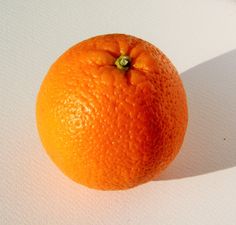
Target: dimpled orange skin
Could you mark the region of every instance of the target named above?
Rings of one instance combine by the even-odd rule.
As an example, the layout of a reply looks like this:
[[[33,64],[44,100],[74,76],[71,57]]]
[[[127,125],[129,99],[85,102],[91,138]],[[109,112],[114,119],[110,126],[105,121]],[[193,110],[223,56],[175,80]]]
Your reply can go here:
[[[131,188],[151,180],[155,177],[175,158],[182,144],[187,125],[187,106],[185,92],[177,71],[169,60],[161,51],[151,44],[133,36],[121,34],[110,34],[95,37],[85,40],[69,49],[52,65],[41,86],[37,99],[36,113],[38,130],[43,144],[49,156],[61,170],[65,174],[75,181],[91,188],[106,190],[118,190]],[[127,71],[118,69],[115,64],[116,59],[123,54],[131,57],[131,65]]]

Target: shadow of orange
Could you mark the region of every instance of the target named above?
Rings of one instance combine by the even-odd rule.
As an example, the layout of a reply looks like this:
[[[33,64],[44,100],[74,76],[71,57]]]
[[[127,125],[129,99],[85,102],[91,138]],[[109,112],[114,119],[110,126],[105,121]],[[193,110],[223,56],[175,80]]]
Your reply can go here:
[[[188,98],[189,112],[189,123],[187,133],[184,144],[180,153],[170,167],[163,172],[156,180],[165,180],[196,176],[236,166],[236,135],[235,137],[236,128],[236,49],[230,52],[203,63],[181,74],[182,79],[185,86]]]

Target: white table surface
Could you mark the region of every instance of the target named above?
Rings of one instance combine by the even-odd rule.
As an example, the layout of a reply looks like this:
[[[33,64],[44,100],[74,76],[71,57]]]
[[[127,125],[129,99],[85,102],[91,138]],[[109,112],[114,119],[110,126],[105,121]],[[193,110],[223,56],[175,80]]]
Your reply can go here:
[[[0,225],[172,225],[236,225],[236,50],[236,19],[236,0],[173,0],[151,1],[117,0],[88,1],[36,0],[32,1],[0,0],[0,99],[1,103],[0,114]],[[166,171],[161,175],[160,179],[127,191],[105,192],[88,189],[73,182],[62,174],[45,154],[38,136],[35,123],[35,98],[44,75],[54,60],[70,46],[88,37],[100,34],[114,32],[133,34],[149,41],[157,46],[168,55],[180,72],[187,91],[189,106],[189,125],[185,141],[181,153]]]

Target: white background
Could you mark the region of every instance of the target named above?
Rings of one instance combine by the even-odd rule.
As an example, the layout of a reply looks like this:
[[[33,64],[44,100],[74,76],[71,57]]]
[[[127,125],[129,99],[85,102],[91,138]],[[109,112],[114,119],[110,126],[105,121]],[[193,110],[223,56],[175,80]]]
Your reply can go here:
[[[137,1],[131,0],[75,1],[34,1],[0,0],[0,99],[1,103],[0,120],[0,225],[134,225],[186,225],[220,224],[218,225],[236,225],[236,63],[236,42],[236,0],[187,0]],[[72,45],[86,38],[99,34],[119,32],[135,35],[149,41],[157,46],[168,55],[180,72],[187,91],[189,106],[189,125],[184,145],[180,154],[167,170],[161,175],[160,179],[127,191],[105,192],[88,189],[71,181],[58,170],[46,155],[39,140],[35,123],[35,98],[41,82],[49,67],[57,57]]]

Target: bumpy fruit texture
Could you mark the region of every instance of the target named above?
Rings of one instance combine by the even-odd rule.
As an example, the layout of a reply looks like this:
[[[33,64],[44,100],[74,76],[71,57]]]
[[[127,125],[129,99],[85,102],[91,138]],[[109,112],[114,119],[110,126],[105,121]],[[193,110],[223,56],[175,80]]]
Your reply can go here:
[[[127,189],[149,181],[155,177],[175,158],[182,144],[187,124],[187,108],[185,91],[179,76],[175,68],[166,56],[161,51],[151,44],[134,36],[119,34],[110,34],[91,38],[80,43],[67,50],[51,67],[42,84],[37,99],[37,107],[36,112],[38,129],[43,144],[49,156],[61,170],[65,174],[75,181],[91,188],[106,190],[114,190]],[[122,55],[127,56],[130,61],[127,69],[118,68],[117,59]]]

